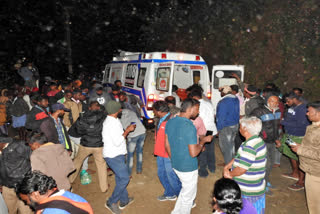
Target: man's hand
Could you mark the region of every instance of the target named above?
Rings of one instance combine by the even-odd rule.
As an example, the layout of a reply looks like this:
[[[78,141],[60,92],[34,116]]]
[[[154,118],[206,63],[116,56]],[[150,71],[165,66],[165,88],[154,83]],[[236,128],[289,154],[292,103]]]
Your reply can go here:
[[[282,145],[281,144],[280,140],[276,140],[275,142],[276,146],[276,148],[278,148]]]
[[[240,80],[240,77],[235,73],[233,73],[230,75],[238,80]]]
[[[200,143],[202,142],[205,143],[210,143],[212,141],[213,137],[212,135],[208,135],[208,136],[203,137]]]
[[[224,168],[223,175],[224,178],[227,178],[232,179],[232,177],[230,173],[229,169]]]
[[[136,126],[136,124],[131,124],[133,125],[129,125],[126,129],[126,131],[131,132],[135,130]]]
[[[301,145],[296,143],[296,145],[291,145],[291,150],[295,152],[296,154],[298,149]]]

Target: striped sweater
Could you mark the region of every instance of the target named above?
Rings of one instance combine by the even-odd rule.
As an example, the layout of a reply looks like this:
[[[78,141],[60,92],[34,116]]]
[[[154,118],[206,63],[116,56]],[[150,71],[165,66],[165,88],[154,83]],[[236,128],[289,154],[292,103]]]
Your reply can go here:
[[[243,174],[239,176],[233,178],[239,185],[243,195],[248,196],[262,196],[265,192],[265,181],[266,159],[266,154],[267,150],[264,142],[261,138],[257,136],[253,136],[246,141],[242,143],[242,144],[238,151],[233,164],[233,169],[239,167],[248,170]]]

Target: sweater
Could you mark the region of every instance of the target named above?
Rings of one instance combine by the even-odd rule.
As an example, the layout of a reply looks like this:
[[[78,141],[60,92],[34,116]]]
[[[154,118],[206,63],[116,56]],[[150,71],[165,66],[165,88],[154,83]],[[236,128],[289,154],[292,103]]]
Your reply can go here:
[[[236,96],[229,94],[225,96],[219,101],[219,102],[217,106],[216,120],[217,126],[217,130],[219,131],[223,129],[225,127],[227,127],[235,125],[239,123],[239,119],[240,111],[239,100]]]

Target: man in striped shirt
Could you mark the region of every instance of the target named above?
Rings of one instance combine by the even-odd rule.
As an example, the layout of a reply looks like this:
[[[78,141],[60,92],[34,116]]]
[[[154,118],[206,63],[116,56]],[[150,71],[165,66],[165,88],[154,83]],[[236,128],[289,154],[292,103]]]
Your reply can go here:
[[[242,143],[235,157],[229,164],[225,166],[224,171],[224,177],[234,179],[239,185],[242,193],[242,197],[250,201],[256,209],[258,214],[264,213],[265,209],[265,181],[266,159],[266,146],[263,140],[259,136],[262,126],[261,120],[255,117],[245,117],[240,120],[240,133],[245,137],[246,141]]]

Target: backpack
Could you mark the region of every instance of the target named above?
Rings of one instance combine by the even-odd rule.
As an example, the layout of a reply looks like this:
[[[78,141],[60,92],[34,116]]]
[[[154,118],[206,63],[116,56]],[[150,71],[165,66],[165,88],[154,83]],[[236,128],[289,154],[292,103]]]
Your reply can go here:
[[[3,150],[0,156],[0,185],[7,186],[5,187],[13,188],[21,182],[27,172],[31,171],[31,165],[30,160],[31,150],[29,146],[25,145],[25,141],[14,141],[9,143],[7,147]]]

